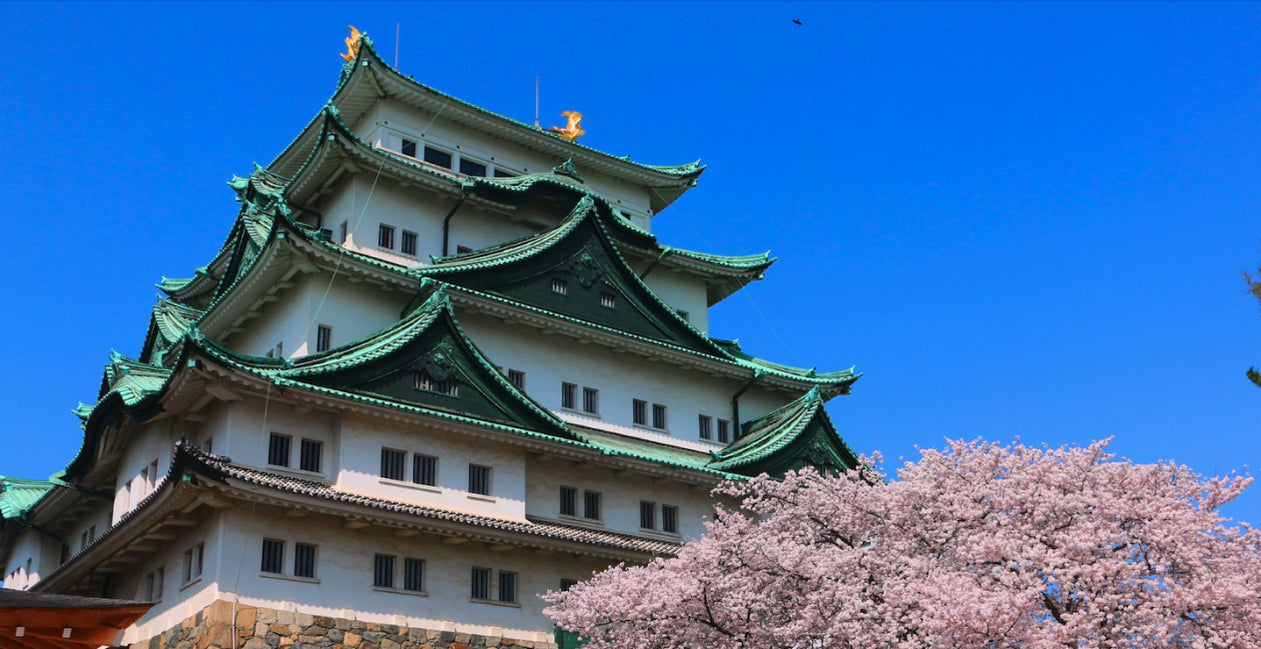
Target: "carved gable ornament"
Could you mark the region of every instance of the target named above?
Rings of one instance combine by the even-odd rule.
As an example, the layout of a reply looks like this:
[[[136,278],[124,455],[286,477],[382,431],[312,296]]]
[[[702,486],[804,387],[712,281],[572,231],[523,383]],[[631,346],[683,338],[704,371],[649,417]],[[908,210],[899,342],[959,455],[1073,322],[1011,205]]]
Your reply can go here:
[[[415,368],[424,372],[433,378],[440,381],[455,378],[459,373],[454,361],[456,353],[447,342],[439,344],[421,358]]]
[[[603,278],[603,272],[590,253],[584,250],[580,255],[571,260],[568,266],[568,272],[582,285],[584,289],[590,289],[595,283]]]

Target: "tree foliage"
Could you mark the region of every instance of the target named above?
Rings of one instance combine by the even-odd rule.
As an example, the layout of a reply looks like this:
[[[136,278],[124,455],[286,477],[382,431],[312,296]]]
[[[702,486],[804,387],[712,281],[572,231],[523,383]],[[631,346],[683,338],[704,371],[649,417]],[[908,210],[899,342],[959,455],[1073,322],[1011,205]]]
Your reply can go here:
[[[868,471],[830,477],[807,470],[776,481],[765,476],[718,489],[743,503],[738,509],[722,509],[702,539],[685,544],[677,557],[658,559],[643,567],[616,566],[565,592],[548,593],[548,615],[589,639],[588,649],[659,649],[734,648],[755,649],[930,648],[1018,649],[1132,647],[1261,647],[1261,536],[1245,524],[1234,528],[1216,510],[1239,494],[1252,479],[1236,476],[1205,478],[1174,464],[1139,465],[1113,459],[1101,441],[1085,448],[1046,449],[976,442],[951,442],[945,451],[927,450],[888,483]]]

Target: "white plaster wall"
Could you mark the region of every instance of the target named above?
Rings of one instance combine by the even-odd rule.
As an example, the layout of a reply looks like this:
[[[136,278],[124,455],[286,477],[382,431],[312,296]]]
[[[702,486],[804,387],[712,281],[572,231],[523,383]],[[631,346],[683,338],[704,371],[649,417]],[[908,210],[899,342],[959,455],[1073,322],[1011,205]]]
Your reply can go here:
[[[308,410],[285,403],[279,399],[266,400],[252,397],[220,406],[228,411],[227,424],[223,434],[215,434],[214,453],[231,457],[234,462],[305,478],[331,481],[337,474],[340,458],[340,440],[337,423],[339,416],[330,413]],[[320,473],[304,471],[299,468],[300,442],[303,438],[322,442],[323,450]],[[291,436],[289,467],[270,466],[267,460],[271,433]]]
[[[346,414],[341,421],[340,471],[337,477],[338,488],[355,493],[374,495],[400,501],[508,518],[523,518],[525,510],[525,463],[524,450],[469,436],[434,430],[423,426],[405,426],[383,420]],[[411,455],[416,453],[438,457],[437,487],[411,484]],[[409,452],[405,467],[405,482],[380,477],[382,447]],[[468,493],[469,463],[492,467],[490,496]]]
[[[527,512],[531,515],[589,527],[657,537],[677,542],[700,537],[704,532],[704,521],[712,519],[713,505],[708,495],[708,488],[692,488],[680,483],[658,484],[643,475],[621,478],[604,468],[581,469],[573,463],[562,460],[540,461],[536,457],[527,463],[528,479]],[[559,489],[562,485],[578,489],[577,516],[561,516],[559,512]],[[594,521],[583,517],[583,494],[586,490],[601,493],[602,520]],[[662,508],[665,504],[678,507],[678,534],[661,532]],[[640,527],[640,501],[656,502],[655,529],[649,530]]]
[[[224,549],[218,586],[221,591],[237,593],[242,603],[283,610],[295,610],[314,614],[533,640],[535,633],[551,634],[552,622],[541,614],[545,605],[535,594],[559,588],[561,578],[583,580],[606,565],[595,559],[562,555],[543,555],[521,550],[493,552],[482,542],[448,545],[438,537],[425,534],[402,538],[383,528],[345,529],[338,518],[319,516],[301,519],[286,518],[281,510],[261,506],[256,508],[237,507],[228,511],[222,545]],[[502,605],[470,600],[471,571],[474,566],[492,568],[495,578],[503,570],[518,572],[518,605]],[[267,538],[285,541],[284,576],[260,572],[262,540]],[[315,579],[293,578],[294,542],[317,544]],[[409,557],[424,560],[424,595],[401,590],[403,559]],[[379,553],[395,556],[395,590],[373,588],[374,556]],[[492,598],[496,593],[496,581],[492,579]]]
[[[708,333],[708,306],[706,285],[700,278],[681,272],[677,272],[659,265],[651,271],[644,281],[662,300],[675,309],[688,312],[687,320],[701,332]]]
[[[398,292],[386,292],[369,284],[351,282],[348,275],[343,274],[334,279],[330,273],[301,274],[294,278],[294,287],[287,290],[280,301],[272,303],[264,309],[262,316],[250,322],[248,330],[227,339],[226,343],[232,351],[262,357],[279,343],[283,343],[283,356],[293,358],[314,353],[318,325],[332,326],[332,347],[338,347],[375,333],[397,322],[401,311],[412,296]]]
[[[4,588],[19,589],[26,589],[38,582],[42,575],[57,568],[60,548],[58,543],[30,527],[16,532],[4,565],[4,571],[0,575],[3,579],[2,584]]]
[[[142,500],[159,487],[169,469],[172,450],[182,430],[173,418],[164,418],[150,423],[138,425],[132,433],[128,444],[118,462],[114,487],[115,495],[109,520],[111,526],[122,516],[136,507]],[[146,481],[141,479],[141,473],[152,468],[150,464],[157,461],[156,474],[149,477]],[[77,551],[78,545],[72,542],[71,549]],[[104,530],[98,528],[98,535]],[[77,535],[73,540],[79,540]]]
[[[140,641],[165,631],[205,608],[218,597],[218,584],[235,566],[225,566],[222,515],[204,506],[190,514],[199,520],[198,524],[184,528],[178,539],[160,544],[158,549],[148,555],[127,572],[118,574],[112,587],[112,595],[117,598],[145,600],[147,596],[144,576],[160,567],[164,569],[162,596],[150,610],[125,632],[123,645]],[[204,545],[203,569],[202,575],[186,582],[183,577],[185,552],[200,543]]]

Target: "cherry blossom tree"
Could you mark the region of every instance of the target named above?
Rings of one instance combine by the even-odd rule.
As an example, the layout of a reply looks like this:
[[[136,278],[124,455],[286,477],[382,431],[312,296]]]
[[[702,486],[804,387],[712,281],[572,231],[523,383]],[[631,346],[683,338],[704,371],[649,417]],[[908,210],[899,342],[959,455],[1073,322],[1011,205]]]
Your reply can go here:
[[[732,649],[1107,648],[1261,648],[1261,536],[1247,525],[1233,526],[1216,511],[1251,483],[1243,476],[1205,478],[1180,465],[1116,462],[1102,441],[1089,446],[1053,449],[975,442],[951,442],[945,451],[923,450],[920,461],[902,466],[893,482],[867,469],[829,478],[807,470],[777,480],[766,477],[718,488],[740,506],[721,510],[702,539],[685,544],[676,558],[660,558],[645,566],[611,568],[564,592],[549,592],[547,614],[589,640],[588,649]]]

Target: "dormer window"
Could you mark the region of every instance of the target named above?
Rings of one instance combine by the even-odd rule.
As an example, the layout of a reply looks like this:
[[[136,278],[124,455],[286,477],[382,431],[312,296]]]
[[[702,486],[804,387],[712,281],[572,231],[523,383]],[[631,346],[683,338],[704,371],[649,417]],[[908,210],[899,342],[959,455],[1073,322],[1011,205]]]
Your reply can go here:
[[[452,169],[453,158],[451,153],[428,146],[424,146],[424,158],[425,162],[448,169]]]
[[[601,292],[601,306],[607,308],[616,308],[616,294],[608,292]]]
[[[415,158],[417,150],[417,143],[414,141],[406,139],[402,139],[401,143],[400,152],[405,155]]]
[[[486,177],[487,166],[474,161],[463,158],[461,158],[459,167],[460,173],[471,176]]]
[[[567,295],[568,291],[568,284],[567,280],[556,278],[551,279],[551,288],[554,293],[563,295]]]

